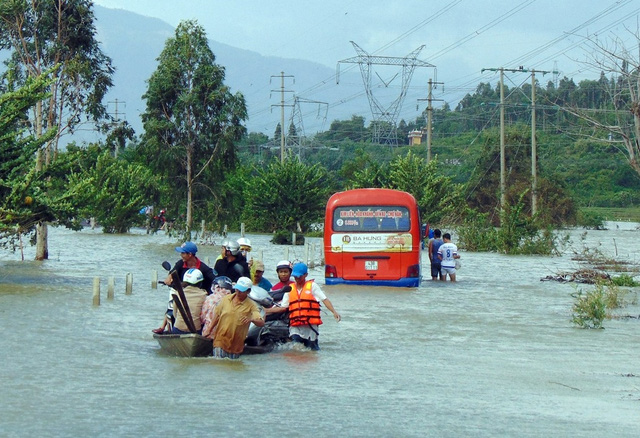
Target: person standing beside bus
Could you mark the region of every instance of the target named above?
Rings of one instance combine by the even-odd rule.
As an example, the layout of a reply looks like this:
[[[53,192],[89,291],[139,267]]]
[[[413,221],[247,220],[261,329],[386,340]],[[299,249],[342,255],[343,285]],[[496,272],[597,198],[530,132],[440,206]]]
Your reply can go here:
[[[428,254],[431,264],[431,272],[432,280],[438,280],[438,278],[443,281],[445,280],[442,273],[441,268],[441,261],[438,255],[438,251],[441,245],[444,243],[441,237],[442,234],[440,229],[433,230],[434,237],[429,240],[428,249]]]
[[[443,235],[443,243],[438,250],[437,254],[441,262],[442,276],[442,280],[446,282],[446,275],[448,274],[452,282],[456,282],[456,259],[460,258],[457,252],[457,246],[451,242],[451,236],[448,232]]]

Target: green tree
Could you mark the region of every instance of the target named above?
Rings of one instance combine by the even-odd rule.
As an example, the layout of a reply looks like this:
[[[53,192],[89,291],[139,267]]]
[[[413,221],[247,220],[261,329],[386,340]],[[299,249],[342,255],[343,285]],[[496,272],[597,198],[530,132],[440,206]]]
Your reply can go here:
[[[27,79],[24,86],[12,92],[8,92],[0,95],[0,155],[3,159],[0,163],[0,238],[6,239],[4,243],[13,246],[22,235],[34,232],[38,223],[55,222],[77,230],[79,223],[74,216],[79,207],[83,194],[87,192],[89,185],[87,181],[74,180],[73,173],[69,171],[69,161],[62,159],[57,160],[42,171],[37,171],[33,165],[33,157],[36,151],[56,135],[55,127],[39,136],[27,133],[22,127],[28,110],[46,97],[49,84],[45,74],[39,77]]]
[[[453,183],[450,178],[439,173],[437,159],[432,159],[429,163],[424,159],[409,152],[405,157],[398,156],[389,164],[389,179],[388,188],[406,191],[412,194],[417,199],[423,222],[438,223],[445,219],[454,219],[454,214],[460,214],[460,209],[465,203],[462,185]]]
[[[363,170],[355,172],[349,188],[361,188],[372,187],[387,188],[405,191],[412,194],[418,203],[423,222],[437,223],[445,219],[454,219],[453,214],[459,211],[465,204],[462,185],[454,183],[449,177],[439,174],[437,160],[432,160],[428,163],[422,158],[415,155],[410,151],[405,155],[400,155],[394,158],[390,163],[383,165],[371,161]]]
[[[311,166],[304,164],[293,158],[288,158],[283,162],[274,159],[266,168],[256,168],[255,175],[247,181],[244,192],[246,203],[243,213],[243,218],[250,228],[265,231],[296,231],[298,223],[304,232],[311,224],[323,221],[324,211],[328,198],[335,190],[332,178],[326,169],[316,164]]]
[[[48,86],[46,97],[33,106],[30,128],[35,137],[41,137],[47,132],[56,132],[37,151],[36,168],[39,172],[52,163],[57,155],[59,140],[62,135],[73,132],[82,123],[87,120],[98,122],[108,115],[102,101],[108,89],[112,84],[111,76],[114,70],[108,57],[103,54],[95,37],[93,2],[89,0],[3,0],[0,4],[0,49],[8,49],[12,51],[5,78],[9,90],[17,88],[31,78],[39,77],[47,71],[52,70],[52,79]],[[37,226],[36,259],[48,259],[48,248],[46,222]],[[54,66],[61,68],[51,70]]]
[[[193,221],[194,202],[208,198],[215,190],[213,184],[222,182],[225,170],[235,165],[235,155],[234,142],[243,136],[245,128],[240,124],[248,117],[244,98],[241,93],[232,94],[228,86],[224,85],[225,69],[215,63],[215,56],[209,47],[204,29],[194,21],[183,21],[178,26],[173,37],[168,39],[158,59],[158,67],[148,81],[148,88],[144,96],[148,105],[142,116],[145,131],[139,149],[140,158],[147,160],[155,173],[166,176],[172,185],[171,197],[177,204],[186,206],[186,236],[190,237]],[[204,191],[197,197],[196,188],[200,183]]]
[[[68,146],[68,151],[60,155],[69,155],[68,161],[75,164],[71,179],[71,184],[85,183],[87,189],[83,195],[83,205],[81,210],[85,215],[94,217],[102,225],[104,233],[127,233],[132,226],[141,224],[142,218],[139,211],[142,206],[153,204],[159,190],[160,181],[147,167],[137,163],[130,163],[124,160],[113,157],[108,147],[101,147],[97,145],[93,145],[87,148],[80,148],[73,146]]]

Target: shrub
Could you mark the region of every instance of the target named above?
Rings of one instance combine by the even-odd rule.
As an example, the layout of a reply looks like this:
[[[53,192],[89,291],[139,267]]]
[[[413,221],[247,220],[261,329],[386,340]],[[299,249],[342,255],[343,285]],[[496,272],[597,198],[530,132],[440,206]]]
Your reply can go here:
[[[273,237],[270,242],[274,244],[287,245],[293,245],[292,238],[292,233],[287,231],[278,231],[274,233]],[[304,235],[300,234],[296,234],[296,240],[295,245],[304,245],[305,239]]]
[[[604,224],[605,217],[597,213],[582,210],[578,212],[577,221],[577,225],[582,227],[586,229],[603,230],[605,229]]]
[[[602,323],[606,315],[605,291],[603,285],[598,285],[595,290],[589,291],[585,293],[580,289],[574,296],[575,300],[573,308],[572,322],[582,328],[595,329],[603,328]]]
[[[632,276],[628,274],[622,274],[616,277],[612,277],[611,280],[612,283],[617,286],[629,287],[633,287],[640,286],[640,283],[636,282]]]

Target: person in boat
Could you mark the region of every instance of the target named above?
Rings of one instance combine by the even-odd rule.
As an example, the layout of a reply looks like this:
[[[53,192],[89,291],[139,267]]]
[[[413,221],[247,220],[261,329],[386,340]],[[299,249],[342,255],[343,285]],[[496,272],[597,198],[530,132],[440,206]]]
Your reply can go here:
[[[196,256],[198,250],[196,244],[192,242],[185,242],[181,246],[174,249],[181,254],[181,260],[177,261],[176,263],[164,281],[166,285],[171,286],[173,279],[171,272],[176,272],[179,278],[183,278],[186,271],[192,268],[198,269],[202,274],[204,279],[202,287],[207,294],[211,294],[213,281],[217,274]],[[175,324],[175,315],[173,312],[173,298],[168,302],[168,307],[161,326],[152,330],[153,333],[160,334],[164,333],[166,326],[170,323]]]
[[[431,276],[434,281],[439,279],[444,281],[441,269],[441,260],[438,256],[438,250],[443,243],[441,230],[435,228],[433,238],[429,240],[428,247],[428,253],[431,264]]]
[[[175,250],[180,253],[181,260],[177,261],[171,272],[176,271],[179,278],[183,278],[185,273],[189,269],[194,268],[200,270],[204,278],[202,287],[209,295],[212,291],[212,286],[214,278],[217,276],[216,272],[202,261],[196,256],[198,249],[196,244],[192,242],[185,242],[180,247],[176,247]],[[172,277],[170,273],[165,280],[165,284],[170,285],[172,281]]]
[[[198,269],[194,268],[189,268],[184,275],[182,285],[185,297],[189,308],[196,332],[200,334],[202,331],[202,326],[200,317],[203,304],[207,296],[206,291],[202,288],[204,279],[202,272]],[[175,322],[170,333],[177,334],[186,334],[190,333],[187,325],[181,313],[176,307],[176,300],[179,299],[174,293],[174,308],[173,313],[175,317]]]
[[[264,277],[264,271],[265,269],[263,261],[257,260],[252,264],[251,268],[253,284],[254,285],[258,286],[266,291],[272,290],[272,285],[270,281]]]
[[[340,314],[334,309],[333,305],[318,285],[312,280],[307,280],[308,268],[305,263],[295,263],[292,269],[292,276],[296,280],[291,285],[292,289],[289,293],[285,294],[280,307],[272,307],[264,310],[266,314],[284,312],[288,310],[289,314],[290,328],[289,333],[292,341],[301,343],[313,350],[319,350],[318,338],[319,334],[318,327],[322,324],[320,303],[324,304],[332,313],[338,323],[341,319]]]
[[[228,276],[233,282],[237,282],[240,277],[250,277],[250,269],[244,257],[240,251],[240,247],[237,242],[229,241],[225,251],[225,257],[217,261],[214,268],[218,275]]]
[[[251,258],[249,253],[251,252],[252,248],[251,243],[249,239],[245,237],[242,237],[237,240],[237,242],[240,247],[240,252],[247,262],[248,266],[251,268],[253,260],[253,258]]]
[[[200,317],[202,324],[202,335],[205,337],[210,337],[211,331],[210,325],[213,318],[213,313],[216,306],[223,297],[233,292],[233,286],[231,280],[225,276],[218,276],[214,281],[213,293],[206,297],[202,307]]]
[[[215,268],[215,263],[224,258],[225,258],[226,252],[226,250],[229,245],[230,241],[227,239],[226,239],[222,242],[221,247],[221,252],[216,259],[214,266]]]
[[[279,282],[272,286],[271,290],[279,290],[288,285],[292,284],[295,281],[291,280],[292,267],[291,263],[287,260],[281,260],[276,267],[276,272],[278,276]]]
[[[451,235],[448,233],[443,233],[443,243],[438,250],[437,254],[441,261],[442,271],[442,280],[446,282],[446,275],[448,274],[452,282],[456,282],[456,260],[460,258],[457,247],[454,243],[451,242]]]
[[[238,359],[243,350],[246,337],[251,323],[259,327],[264,327],[264,320],[261,315],[257,304],[252,300],[247,298],[252,286],[252,280],[247,277],[240,277],[234,287],[234,293],[224,296],[215,308],[214,315],[211,325],[210,335],[213,339],[213,357]]]

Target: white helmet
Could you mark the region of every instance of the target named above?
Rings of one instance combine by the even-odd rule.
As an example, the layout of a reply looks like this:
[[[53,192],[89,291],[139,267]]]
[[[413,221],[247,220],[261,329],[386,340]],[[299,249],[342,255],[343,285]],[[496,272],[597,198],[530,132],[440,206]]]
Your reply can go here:
[[[291,273],[292,269],[292,267],[290,262],[287,260],[282,260],[277,264],[276,268],[276,272],[280,269],[285,268],[289,269]]]
[[[249,239],[244,237],[242,237],[237,240],[238,245],[241,247],[245,246],[250,248],[252,247],[251,243]]]
[[[199,269],[193,268],[191,268],[186,271],[183,278],[183,281],[191,284],[196,284],[203,281],[204,278],[202,273]]]
[[[230,252],[231,252],[232,255],[237,256],[240,252],[240,247],[238,243],[233,241],[230,241],[226,247],[226,250]]]

